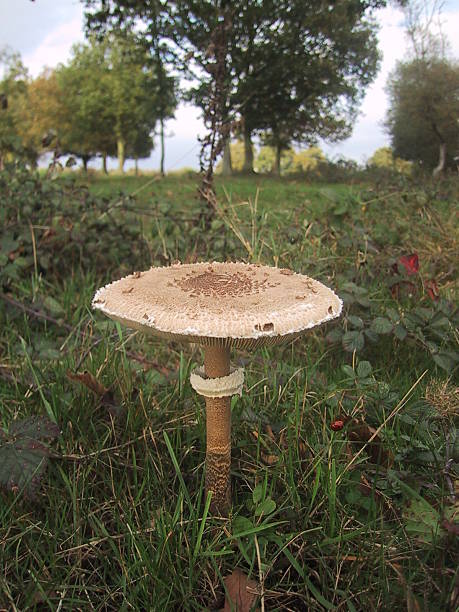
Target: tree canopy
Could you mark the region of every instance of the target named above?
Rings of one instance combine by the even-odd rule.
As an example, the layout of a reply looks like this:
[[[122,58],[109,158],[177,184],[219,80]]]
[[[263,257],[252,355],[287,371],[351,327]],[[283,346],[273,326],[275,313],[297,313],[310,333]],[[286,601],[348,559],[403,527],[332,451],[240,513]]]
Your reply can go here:
[[[20,145],[23,155],[26,150],[30,159],[35,161],[39,154],[52,149],[56,155],[68,154],[82,158],[85,169],[90,159],[99,155],[103,158],[105,170],[107,156],[118,156],[119,170],[123,169],[125,157],[136,159],[149,156],[153,146],[153,138],[158,120],[172,115],[176,105],[175,80],[159,70],[143,46],[139,45],[134,36],[126,32],[108,35],[101,41],[92,36],[86,44],[75,45],[70,62],[58,66],[55,70],[46,70],[34,80],[30,79],[17,54],[4,51],[0,58],[5,68],[0,90],[2,111],[0,117],[0,152],[2,156]]]
[[[0,83],[0,170],[8,156],[20,151],[35,163],[36,155],[29,138],[22,139],[20,133],[21,127],[20,114],[26,103],[28,75],[19,55],[8,48],[0,50],[0,64],[3,73]]]
[[[412,161],[420,162],[428,169],[441,168],[445,165],[453,165],[453,159],[459,152],[459,64],[452,60],[427,56],[399,63],[389,79],[387,88],[390,102],[386,123],[395,156]]]
[[[276,168],[280,168],[280,152],[294,143],[312,143],[319,136],[332,140],[339,140],[349,135],[364,88],[375,76],[378,63],[375,21],[370,18],[372,10],[386,5],[385,0],[343,0],[338,3],[318,3],[312,0],[290,0],[283,2],[272,0],[202,0],[151,1],[131,0],[86,0],[88,28],[100,32],[121,28],[132,29],[141,23],[145,44],[154,49],[162,61],[174,66],[182,75],[195,77],[187,93],[202,109],[209,128],[220,131],[223,140],[229,138],[229,125],[244,137],[246,153],[244,169],[250,170],[252,165],[251,138],[253,134],[262,134],[266,143],[275,147],[277,154]]]

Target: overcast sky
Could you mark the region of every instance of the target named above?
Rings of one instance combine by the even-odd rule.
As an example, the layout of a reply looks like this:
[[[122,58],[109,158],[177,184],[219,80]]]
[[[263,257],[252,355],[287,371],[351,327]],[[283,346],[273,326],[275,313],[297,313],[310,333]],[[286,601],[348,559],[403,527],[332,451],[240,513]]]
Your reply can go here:
[[[46,66],[53,67],[69,58],[71,48],[74,43],[84,40],[83,27],[83,8],[79,0],[0,0],[0,47],[7,45],[21,54],[23,61],[34,77]],[[323,148],[330,157],[344,156],[364,162],[377,148],[388,144],[388,138],[382,127],[387,105],[384,88],[388,75],[397,61],[406,57],[407,44],[402,25],[403,17],[401,12],[391,7],[377,12],[377,20],[380,25],[379,44],[383,59],[377,79],[367,91],[361,109],[360,115],[350,138],[332,146],[323,144]],[[198,135],[204,132],[199,110],[190,106],[180,105],[176,113],[176,118],[167,123],[166,169],[170,170],[185,167],[198,167]],[[444,4],[442,32],[449,39],[452,55],[459,57],[459,0],[449,0]],[[149,160],[142,160],[140,167],[155,168],[159,165],[159,152],[154,151]]]

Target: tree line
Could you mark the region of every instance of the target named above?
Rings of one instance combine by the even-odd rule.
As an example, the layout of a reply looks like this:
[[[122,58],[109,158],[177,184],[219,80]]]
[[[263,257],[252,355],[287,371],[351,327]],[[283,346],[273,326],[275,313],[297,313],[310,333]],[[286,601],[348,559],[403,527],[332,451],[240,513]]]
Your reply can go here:
[[[103,169],[107,172],[107,158],[116,156],[121,172],[127,157],[136,160],[149,156],[153,147],[153,136],[158,126],[163,129],[164,121],[173,115],[176,104],[176,79],[165,75],[160,76],[152,58],[133,36],[124,35],[109,35],[102,40],[91,37],[88,43],[74,46],[70,61],[52,70],[47,69],[35,79],[31,79],[18,54],[5,49],[0,55],[0,61],[4,67],[4,74],[0,84],[0,161],[19,152],[31,162],[36,163],[39,155],[46,151],[52,151],[56,157],[70,155],[69,166],[74,157],[81,158],[85,170],[89,161],[97,156],[102,159]]]
[[[121,171],[126,158],[138,159],[150,155],[153,133],[159,133],[162,145],[161,168],[164,172],[164,121],[173,115],[179,99],[191,101],[201,109],[209,134],[202,142],[202,157],[215,162],[220,156],[222,173],[232,172],[230,141],[236,137],[243,154],[242,171],[254,172],[254,139],[272,156],[272,172],[280,175],[283,159],[294,146],[315,145],[319,138],[336,143],[350,135],[366,87],[376,76],[380,58],[377,46],[377,10],[387,5],[387,0],[232,0],[80,0],[85,4],[88,44],[76,46],[70,62],[33,80],[28,79],[17,55],[7,58],[8,69],[0,85],[0,158],[17,144],[19,135],[30,156],[36,155],[45,135],[45,143],[51,139],[56,150],[82,158],[84,166],[92,157],[101,156],[105,169],[107,156],[117,156]],[[457,63],[435,53],[423,54],[399,63],[388,84],[390,107],[386,123],[396,157],[421,162],[428,168],[453,165],[459,138],[459,69]]]

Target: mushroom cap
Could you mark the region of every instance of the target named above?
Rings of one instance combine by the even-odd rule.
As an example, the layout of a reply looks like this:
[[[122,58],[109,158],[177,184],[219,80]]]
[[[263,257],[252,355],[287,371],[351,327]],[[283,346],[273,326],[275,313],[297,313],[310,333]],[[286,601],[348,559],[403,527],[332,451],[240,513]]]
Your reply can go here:
[[[199,344],[244,347],[276,344],[292,338],[313,327],[339,316],[342,308],[342,301],[333,291],[317,281],[288,269],[276,268],[256,264],[212,262],[214,263],[176,264],[169,267],[154,267],[144,272],[137,272],[103,287],[96,292],[92,305],[110,317],[132,328],[180,341],[191,341]]]

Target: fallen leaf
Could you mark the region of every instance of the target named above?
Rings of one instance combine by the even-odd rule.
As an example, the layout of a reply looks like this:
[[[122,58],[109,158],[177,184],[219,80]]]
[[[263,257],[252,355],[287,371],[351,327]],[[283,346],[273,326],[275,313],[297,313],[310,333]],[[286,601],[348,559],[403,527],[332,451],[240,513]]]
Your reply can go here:
[[[261,452],[261,458],[264,463],[268,465],[273,465],[277,463],[279,459],[278,455],[268,454]]]
[[[427,290],[427,292],[429,296],[432,301],[438,301],[439,299],[439,290],[436,281],[433,279],[431,279],[426,282],[425,286]]]
[[[388,563],[394,569],[405,592],[406,600],[407,612],[421,612],[421,607],[417,599],[412,592],[411,588],[402,572],[400,564],[395,563]]]
[[[67,376],[70,380],[81,383],[102,399],[101,400],[103,405],[113,417],[119,418],[123,411],[121,406],[116,402],[114,393],[99,382],[94,375],[87,371],[80,373],[73,373],[67,370]]]
[[[309,455],[308,448],[306,444],[301,440],[299,440],[298,443],[298,449],[300,457],[303,459],[307,458]]]
[[[396,283],[391,286],[391,294],[393,299],[398,299],[402,297],[411,297],[417,293],[417,290],[415,285],[409,281],[403,281]]]
[[[389,468],[393,464],[394,458],[392,452],[384,447],[383,443],[378,434],[371,440],[376,431],[373,427],[370,426],[364,421],[353,419],[350,423],[348,431],[349,439],[354,443],[367,444],[366,449],[367,452],[370,456],[373,463],[379,465]]]
[[[225,577],[224,580],[226,591],[225,604],[223,610],[225,612],[250,612],[255,602],[256,598],[257,583],[253,580],[249,579],[241,570],[235,569],[231,575]]]
[[[70,371],[67,371],[67,377],[71,380],[76,382],[80,382],[97,395],[102,396],[106,395],[108,393],[108,389],[97,380],[94,375],[87,371],[80,373],[74,373]]]
[[[444,519],[441,524],[442,527],[447,531],[455,535],[459,535],[459,523],[452,522],[446,519]]]
[[[405,256],[401,256],[398,261],[405,269],[408,275],[416,274],[419,270],[419,259],[417,254],[415,253]]]
[[[265,427],[265,430],[269,438],[275,443],[276,441],[271,425],[267,424]]]
[[[339,431],[343,429],[344,425],[344,424],[343,420],[338,419],[338,420],[333,421],[330,426],[333,431]]]

